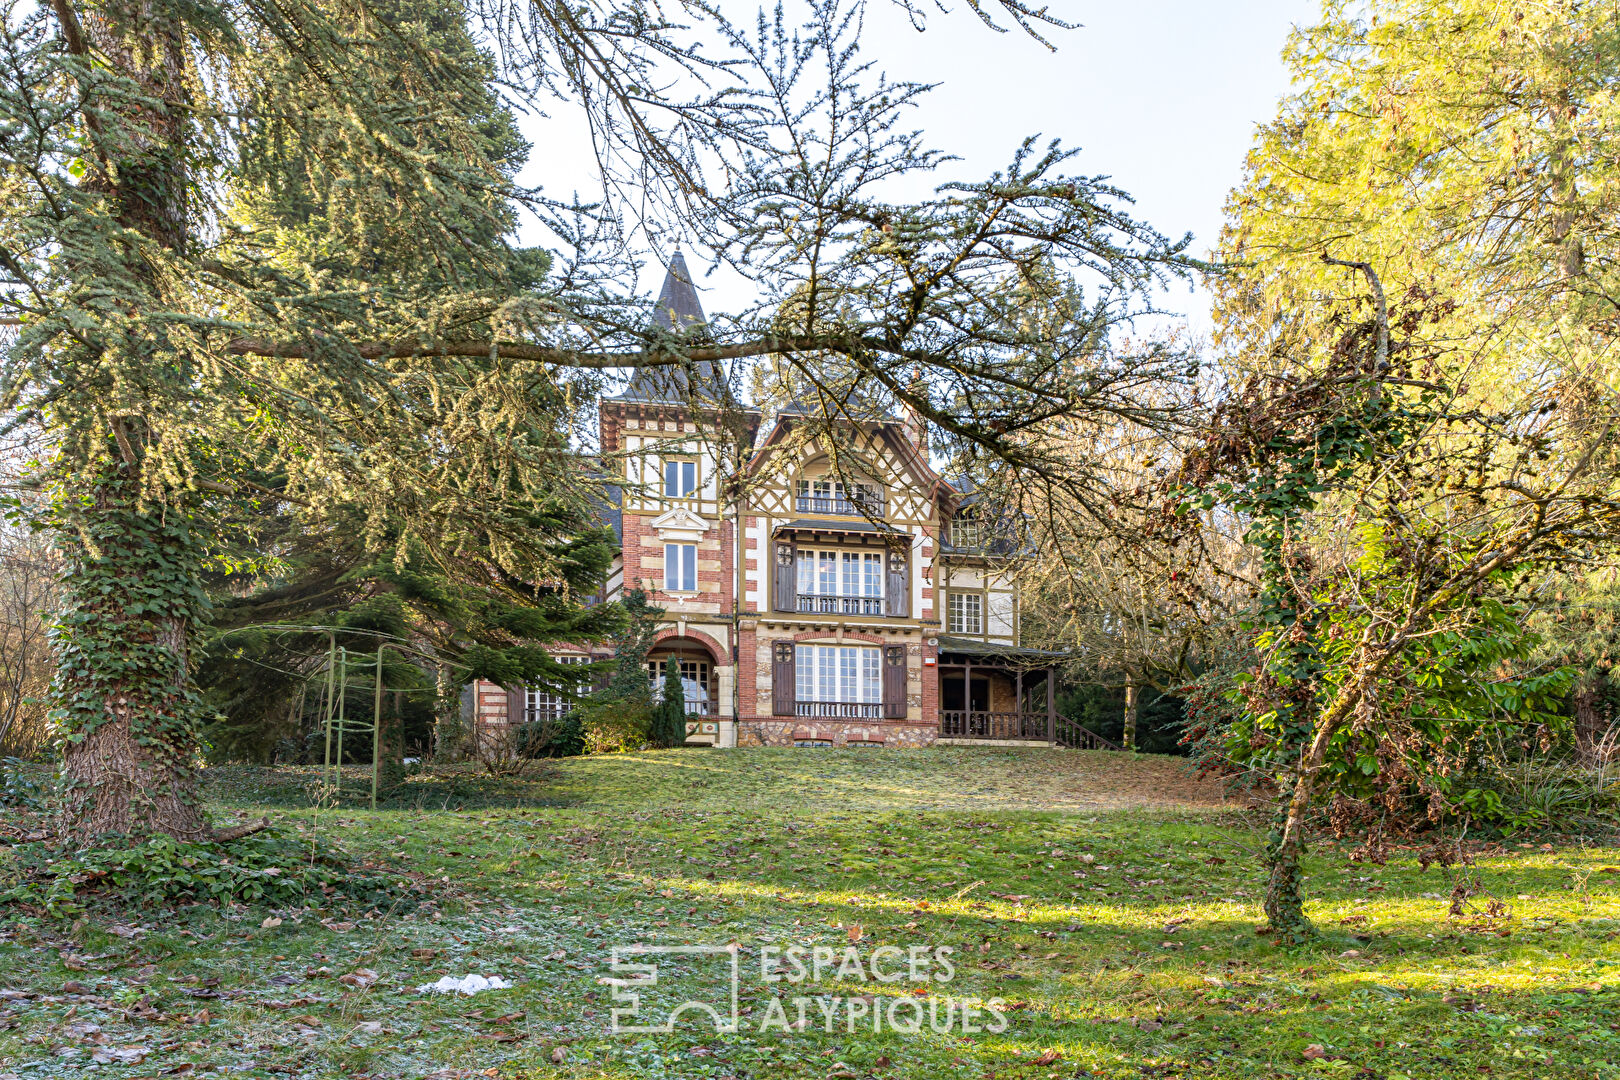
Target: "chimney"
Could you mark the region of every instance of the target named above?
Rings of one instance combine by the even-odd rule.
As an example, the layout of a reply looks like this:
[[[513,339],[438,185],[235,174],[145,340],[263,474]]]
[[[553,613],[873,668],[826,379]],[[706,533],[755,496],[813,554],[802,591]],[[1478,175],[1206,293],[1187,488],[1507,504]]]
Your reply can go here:
[[[906,438],[918,451],[925,461],[929,452],[926,420],[908,402],[901,402],[901,426]],[[915,395],[927,400],[927,387],[922,375],[920,363],[909,388]]]

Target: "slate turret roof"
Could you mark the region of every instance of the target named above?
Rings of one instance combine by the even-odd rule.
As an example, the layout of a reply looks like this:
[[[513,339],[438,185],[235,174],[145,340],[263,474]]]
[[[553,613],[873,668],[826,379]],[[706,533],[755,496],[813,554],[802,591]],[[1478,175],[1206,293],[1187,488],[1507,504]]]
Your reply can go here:
[[[671,259],[653,315],[653,327],[683,334],[699,333],[708,322],[682,253],[677,250]],[[691,395],[688,369],[682,367],[636,369],[625,392],[615,396],[617,400],[684,403]],[[717,388],[717,378],[713,363],[700,360],[692,366],[690,377],[695,377],[702,397],[713,397]]]

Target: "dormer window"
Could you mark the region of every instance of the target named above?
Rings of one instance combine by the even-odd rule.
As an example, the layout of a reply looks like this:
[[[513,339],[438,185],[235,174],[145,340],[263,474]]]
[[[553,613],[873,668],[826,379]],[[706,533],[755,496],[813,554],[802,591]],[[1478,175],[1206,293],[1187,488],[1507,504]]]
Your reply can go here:
[[[687,499],[696,497],[698,483],[698,473],[696,460],[669,459],[664,461],[663,484],[663,495],[667,498]]]
[[[982,523],[971,517],[958,516],[952,519],[950,525],[950,542],[952,547],[960,549],[978,549],[983,547]]]

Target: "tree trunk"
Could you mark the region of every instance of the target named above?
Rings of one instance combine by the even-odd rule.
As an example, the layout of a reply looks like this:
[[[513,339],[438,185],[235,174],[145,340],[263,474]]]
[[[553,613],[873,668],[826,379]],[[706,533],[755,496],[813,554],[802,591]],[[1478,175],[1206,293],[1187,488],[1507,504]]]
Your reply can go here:
[[[114,465],[85,500],[67,499],[59,536],[67,558],[62,584],[63,606],[56,639],[58,664],[53,717],[65,740],[63,833],[85,844],[110,833],[139,839],[158,833],[193,842],[209,837],[197,787],[199,704],[188,682],[189,630],[201,604],[199,554],[184,513],[139,507],[125,467]]]
[[[191,689],[188,658],[190,628],[203,607],[200,549],[191,534],[192,505],[166,481],[143,476],[149,429],[141,417],[150,383],[181,377],[167,320],[146,321],[146,315],[168,308],[149,249],[121,241],[72,268],[75,276],[91,283],[117,281],[119,322],[105,329],[87,329],[81,338],[86,378],[69,387],[56,406],[70,435],[60,441],[53,475],[58,485],[51,517],[65,559],[52,719],[65,740],[63,833],[84,844],[111,833],[139,839],[157,832],[193,842],[210,837],[197,789],[199,703]],[[139,93],[93,94],[100,112],[88,116],[85,191],[100,198],[122,227],[171,252],[185,249],[189,236],[189,137],[191,129],[187,53],[176,22],[156,17],[144,0],[119,0],[80,19],[70,2],[52,3],[67,49],[131,80]]]
[[[1600,705],[1603,690],[1607,681],[1606,676],[1599,672],[1584,677],[1577,682],[1569,695],[1574,719],[1574,736],[1578,758],[1583,764],[1592,765],[1600,762],[1602,742],[1608,727]]]
[[[1263,910],[1270,927],[1282,937],[1297,941],[1313,936],[1315,930],[1303,912],[1303,876],[1300,863],[1305,850],[1303,835],[1304,816],[1310,801],[1310,779],[1302,775],[1296,778],[1294,789],[1266,845],[1265,862],[1267,873]]]
[[[1311,742],[1303,749],[1292,787],[1275,829],[1268,839],[1264,856],[1267,875],[1263,909],[1269,924],[1281,938],[1299,942],[1314,936],[1314,928],[1303,912],[1303,899],[1301,859],[1305,851],[1304,835],[1305,821],[1325,759],[1328,744],[1346,712],[1363,691],[1366,681],[1358,680],[1356,684],[1343,690],[1332,707],[1317,720]]]
[[[1122,745],[1124,749],[1131,751],[1136,750],[1138,718],[1138,705],[1139,691],[1133,676],[1127,673],[1124,691],[1125,699],[1123,722]]]
[[[448,762],[461,759],[468,728],[463,722],[461,697],[464,690],[456,681],[456,672],[449,662],[441,660],[437,665],[436,680],[435,715],[430,750],[432,758],[437,762]],[[471,724],[477,725],[476,689],[467,688],[465,692],[474,694]]]
[[[405,777],[404,758],[404,728],[401,693],[393,690],[391,708],[384,706],[380,720],[380,731],[374,736],[381,740],[379,757],[380,781],[384,784],[390,786],[403,782]]]

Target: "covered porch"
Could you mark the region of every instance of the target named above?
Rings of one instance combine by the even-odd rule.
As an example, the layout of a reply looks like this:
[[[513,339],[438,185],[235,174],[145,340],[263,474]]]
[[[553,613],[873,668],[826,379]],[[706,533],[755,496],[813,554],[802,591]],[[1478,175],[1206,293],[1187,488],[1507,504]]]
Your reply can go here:
[[[1055,666],[1064,654],[941,635],[939,639],[940,741],[995,742],[1057,744],[1059,720],[1055,702]]]

